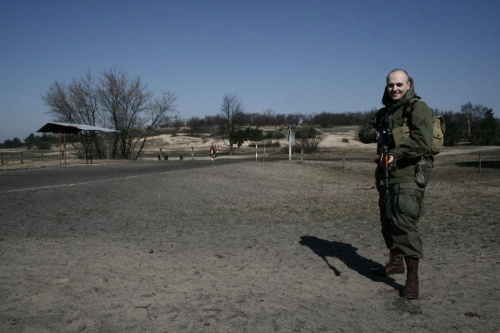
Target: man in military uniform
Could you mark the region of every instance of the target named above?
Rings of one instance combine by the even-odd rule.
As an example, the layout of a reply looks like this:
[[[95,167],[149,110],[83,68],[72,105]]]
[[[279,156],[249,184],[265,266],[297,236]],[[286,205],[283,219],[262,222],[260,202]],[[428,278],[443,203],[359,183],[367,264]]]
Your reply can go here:
[[[409,299],[418,299],[419,288],[418,281],[418,271],[419,259],[423,258],[423,247],[417,224],[422,212],[422,206],[425,189],[429,179],[433,164],[433,159],[431,152],[433,137],[433,115],[431,110],[415,93],[413,80],[405,70],[397,69],[390,72],[386,79],[386,85],[382,101],[384,106],[366,126],[362,127],[359,133],[360,140],[364,143],[380,142],[382,125],[385,120],[392,133],[393,138],[392,144],[389,148],[389,184],[391,208],[390,214],[386,214],[384,176],[381,158],[379,161],[376,173],[376,183],[379,193],[379,203],[382,234],[386,244],[390,251],[389,262],[381,269],[373,272],[380,275],[404,274],[405,269],[403,257],[406,264],[407,278],[405,286],[400,293],[401,297]]]

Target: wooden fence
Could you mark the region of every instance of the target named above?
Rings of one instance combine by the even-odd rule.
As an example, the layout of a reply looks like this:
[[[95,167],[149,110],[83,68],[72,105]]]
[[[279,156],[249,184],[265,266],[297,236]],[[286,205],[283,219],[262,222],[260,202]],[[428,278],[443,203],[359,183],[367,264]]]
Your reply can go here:
[[[20,150],[18,151],[6,151],[0,152],[0,166],[11,164],[55,161],[59,161],[60,155],[65,153],[53,150],[47,151]],[[179,149],[173,150],[161,149],[147,150],[143,151],[139,159],[144,160],[173,161],[171,160],[191,160],[210,157],[209,149],[195,149],[191,147],[184,150]],[[254,155],[256,160],[264,160],[264,158],[279,155],[284,155],[283,151],[283,147],[264,147],[262,146],[257,148],[259,149],[248,147],[233,149],[233,155],[247,156]],[[465,150],[462,152],[458,152],[452,155],[476,155],[477,159],[479,172],[483,172],[483,158],[494,151],[472,152]],[[346,161],[351,157],[348,150],[332,152],[322,151],[314,155],[317,157],[324,153],[332,154],[342,159],[342,167],[346,167]],[[301,162],[305,160],[312,159],[309,155],[304,155],[303,151],[294,155],[293,160]],[[228,148],[226,147],[218,151],[218,156],[228,156]],[[67,158],[72,157],[76,157],[76,155],[70,152],[66,152]],[[61,156],[63,160],[65,156]]]
[[[5,152],[0,152],[0,164],[2,165],[10,163],[20,163],[22,164],[37,161],[52,161],[59,160],[59,151],[7,151]]]

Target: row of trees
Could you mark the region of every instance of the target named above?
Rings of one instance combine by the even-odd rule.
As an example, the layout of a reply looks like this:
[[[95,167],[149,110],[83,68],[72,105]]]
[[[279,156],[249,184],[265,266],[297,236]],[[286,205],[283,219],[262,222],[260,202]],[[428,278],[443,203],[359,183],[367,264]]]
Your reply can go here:
[[[335,113],[323,112],[318,114],[308,115],[299,113],[291,114],[278,114],[271,109],[267,109],[260,113],[247,113],[243,112],[238,116],[238,120],[241,124],[258,127],[273,126],[278,128],[288,126],[309,125],[323,128],[337,126],[343,126],[360,125],[366,123],[375,114],[376,110],[366,111]],[[191,117],[184,121],[177,119],[177,127],[187,126],[189,135],[193,135],[203,133],[215,133],[222,122],[223,123],[228,117],[219,113],[218,115],[208,115],[203,118],[197,117]],[[228,97],[225,94],[224,98]]]
[[[12,139],[8,139],[1,143],[0,144],[0,148],[8,148],[10,149],[15,148],[26,147],[29,149],[35,147],[38,149],[43,150],[50,149],[52,145],[58,143],[58,138],[52,135],[42,134],[41,136],[35,135],[32,133],[27,137],[25,138],[23,143],[19,138],[16,137]]]
[[[227,139],[231,151],[236,139],[242,140],[240,127],[247,126],[275,126],[279,128],[288,125],[300,125],[305,128],[362,125],[367,123],[375,114],[378,110],[374,109],[369,111],[359,112],[330,113],[326,112],[309,115],[300,114],[282,115],[268,109],[259,114],[253,113],[245,113],[241,102],[235,95],[227,94],[223,97],[218,117],[208,116],[202,119],[196,117],[188,119],[186,123],[191,135],[202,132],[207,133],[212,133],[216,130]],[[469,102],[461,106],[460,112],[433,110],[435,114],[443,116],[446,124],[445,145],[452,146],[462,142],[468,142],[473,145],[500,145],[500,120],[495,118],[493,110],[480,104],[473,105]]]
[[[437,110],[433,110],[435,114],[442,115],[445,121],[446,128],[445,139],[445,145],[452,146],[460,142],[468,142],[473,145],[500,145],[500,120],[495,118],[493,110],[480,104],[473,105],[469,102],[461,106],[460,112],[455,112],[449,111],[445,112]]]

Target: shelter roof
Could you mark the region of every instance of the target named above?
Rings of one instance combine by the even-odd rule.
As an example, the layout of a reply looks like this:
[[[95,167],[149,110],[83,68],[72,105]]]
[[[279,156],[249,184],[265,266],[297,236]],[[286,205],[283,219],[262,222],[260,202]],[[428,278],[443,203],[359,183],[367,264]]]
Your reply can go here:
[[[56,122],[49,122],[37,131],[38,132],[45,133],[49,132],[50,133],[56,133],[75,134],[81,131],[91,131],[112,132],[120,132],[118,131],[102,127],[88,125],[82,124],[62,123]]]

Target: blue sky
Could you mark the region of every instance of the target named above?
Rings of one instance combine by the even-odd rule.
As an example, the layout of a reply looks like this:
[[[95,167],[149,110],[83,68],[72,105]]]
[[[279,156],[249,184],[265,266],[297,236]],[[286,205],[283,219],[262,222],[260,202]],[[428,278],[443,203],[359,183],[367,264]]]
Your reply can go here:
[[[89,71],[96,77],[109,68],[127,72],[130,77],[140,76],[152,91],[157,93],[168,90],[176,93],[179,115],[184,118],[217,114],[224,93],[235,93],[241,98],[247,112],[261,112],[269,107],[278,113],[305,113],[361,111],[379,107],[387,73],[394,68],[405,68],[415,80],[416,92],[433,108],[458,111],[465,102],[479,103],[494,109],[495,115],[500,118],[500,1],[371,1],[365,0],[341,1],[325,0],[293,1],[237,1],[186,1],[22,0],[0,0],[0,142],[17,136],[23,139],[51,119],[41,98],[55,80],[67,83]]]

